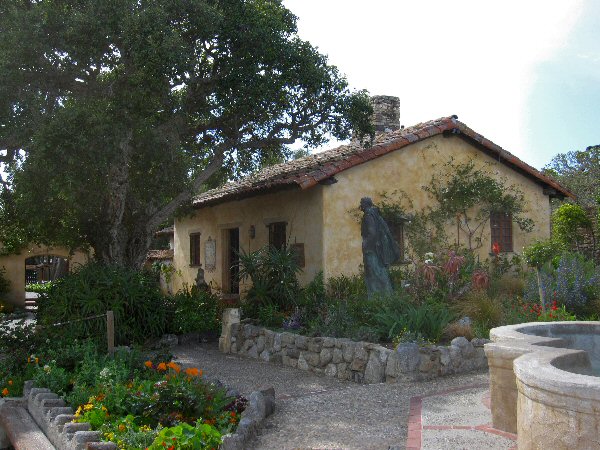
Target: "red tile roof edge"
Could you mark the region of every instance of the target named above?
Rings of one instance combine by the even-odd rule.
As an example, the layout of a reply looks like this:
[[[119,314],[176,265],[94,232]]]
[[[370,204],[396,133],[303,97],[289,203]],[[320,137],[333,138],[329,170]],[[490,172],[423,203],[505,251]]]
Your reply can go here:
[[[236,200],[296,186],[304,190],[312,187],[348,169],[397,150],[419,141],[448,132],[452,133],[472,141],[497,157],[498,161],[554,189],[567,197],[575,198],[574,194],[557,182],[473,130],[463,123],[457,120],[456,116],[449,116],[390,133],[378,135],[379,143],[367,148],[357,149],[353,154],[351,145],[342,146],[319,153],[319,157],[306,167],[301,167],[286,174],[285,168],[290,168],[293,161],[269,168],[274,172],[269,178],[247,185],[232,183],[199,195],[194,201],[194,208],[200,208],[228,201]],[[345,150],[349,150],[348,155],[340,159],[335,159]],[[331,161],[325,161],[327,154],[331,155]],[[241,181],[252,181],[251,177]]]
[[[570,191],[551,178],[545,175],[536,169],[488,139],[477,133],[465,124],[452,117],[441,118],[436,125],[430,126],[418,131],[417,133],[411,133],[388,142],[376,145],[366,149],[360,154],[364,161],[358,161],[350,166],[339,169],[334,173],[327,171],[327,176],[320,176],[316,173],[306,181],[299,183],[302,189],[306,189],[314,186],[325,179],[350,168],[376,158],[385,154],[398,150],[415,142],[444,133],[446,131],[450,131],[459,130],[463,135],[476,142],[497,155],[500,162],[519,168],[527,174],[550,186],[567,197],[575,198],[575,195]],[[423,136],[415,140],[406,136],[419,136],[420,133]],[[322,168],[319,172],[323,172]]]

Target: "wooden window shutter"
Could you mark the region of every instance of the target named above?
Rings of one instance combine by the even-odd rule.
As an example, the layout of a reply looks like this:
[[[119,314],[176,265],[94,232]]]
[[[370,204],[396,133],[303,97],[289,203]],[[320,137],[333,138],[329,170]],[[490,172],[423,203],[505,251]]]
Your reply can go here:
[[[490,221],[491,233],[491,247],[496,243],[500,246],[500,252],[513,252],[512,218],[511,214],[501,213],[491,213]]]
[[[274,222],[268,225],[269,231],[269,245],[277,249],[281,249],[286,247],[286,242],[287,238],[286,231],[286,222]]]
[[[190,265],[195,266],[200,266],[200,233],[190,233]]]

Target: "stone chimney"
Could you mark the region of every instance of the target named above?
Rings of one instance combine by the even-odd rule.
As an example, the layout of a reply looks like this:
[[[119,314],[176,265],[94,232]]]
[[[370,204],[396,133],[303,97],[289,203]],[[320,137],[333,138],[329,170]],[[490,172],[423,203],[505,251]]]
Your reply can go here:
[[[379,95],[371,97],[371,102],[374,110],[372,118],[376,133],[389,132],[400,129],[400,101],[399,97]]]

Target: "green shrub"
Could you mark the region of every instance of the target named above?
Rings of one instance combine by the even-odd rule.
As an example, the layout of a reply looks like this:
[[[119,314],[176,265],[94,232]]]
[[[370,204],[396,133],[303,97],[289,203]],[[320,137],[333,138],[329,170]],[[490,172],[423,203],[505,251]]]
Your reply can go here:
[[[381,301],[379,310],[374,316],[378,332],[383,339],[391,339],[399,334],[404,330],[410,333],[421,336],[425,339],[435,342],[439,341],[446,326],[451,322],[453,315],[445,304],[434,302],[427,302],[417,305],[412,303],[409,296],[403,292],[396,292],[393,294],[385,297],[381,297]]]
[[[267,246],[254,252],[246,253],[242,252],[239,256],[240,276],[242,280],[249,278],[252,282],[252,286],[247,292],[244,313],[248,315],[256,317],[259,306],[269,304],[277,305],[280,310],[289,310],[298,304],[300,288],[297,278],[300,268],[294,251],[290,248],[277,249],[271,246]]]
[[[501,325],[503,317],[502,303],[490,297],[488,293],[484,290],[474,290],[469,293],[458,303],[457,308],[460,315],[468,316],[473,322],[472,328],[474,333],[477,337],[485,337],[489,336],[489,329]]]
[[[76,321],[92,316],[105,314],[109,309],[115,313],[115,340],[117,344],[141,343],[149,338],[161,336],[166,327],[164,300],[157,283],[151,274],[117,266],[93,263],[83,266],[77,271],[55,281],[49,291],[41,294],[38,300],[38,322],[48,330],[53,336],[74,339],[92,338],[104,342],[106,338],[106,323],[103,318]],[[53,323],[73,322],[59,327],[52,327]]]
[[[29,292],[34,292],[40,294],[49,291],[52,286],[53,282],[43,282],[41,283],[34,283],[28,284],[25,286],[25,290]]]
[[[198,289],[195,285],[191,289],[185,288],[176,293],[171,300],[172,316],[168,321],[168,328],[171,333],[180,334],[195,332],[205,333],[218,331],[220,327],[219,312],[219,301],[218,297],[210,292]]]

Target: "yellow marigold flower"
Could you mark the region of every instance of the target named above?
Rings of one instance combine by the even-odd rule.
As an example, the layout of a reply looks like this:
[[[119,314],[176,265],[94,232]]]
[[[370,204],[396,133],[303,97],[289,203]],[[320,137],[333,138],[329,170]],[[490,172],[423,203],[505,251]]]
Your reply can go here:
[[[181,369],[181,367],[174,362],[172,361],[168,363],[167,366],[172,369],[177,373],[179,373]]]
[[[185,371],[186,374],[191,377],[194,376],[198,376],[200,373],[199,369],[195,368],[187,368]]]
[[[38,364],[39,362],[39,358],[36,357],[35,359],[35,363]]]
[[[93,409],[93,404],[89,403],[85,404],[83,408],[85,410],[83,411],[88,411],[92,409]]]
[[[122,423],[120,425],[119,423],[118,429],[120,432],[124,432],[126,429],[126,425]]]
[[[11,386],[13,385],[13,380],[8,380],[8,385]]]
[[[3,396],[8,396],[9,394],[9,390],[6,388],[4,388],[1,393],[2,393]]]
[[[102,411],[106,412],[107,410],[108,409],[104,406],[101,407]]]
[[[166,371],[167,369],[166,363],[162,362],[157,366],[157,370],[162,371]]]
[[[144,365],[148,368],[152,368],[153,366],[153,365],[152,361],[148,360],[149,361],[145,361]]]
[[[148,425],[144,425],[140,427],[140,431],[144,432],[148,432],[152,430],[151,429]]]

